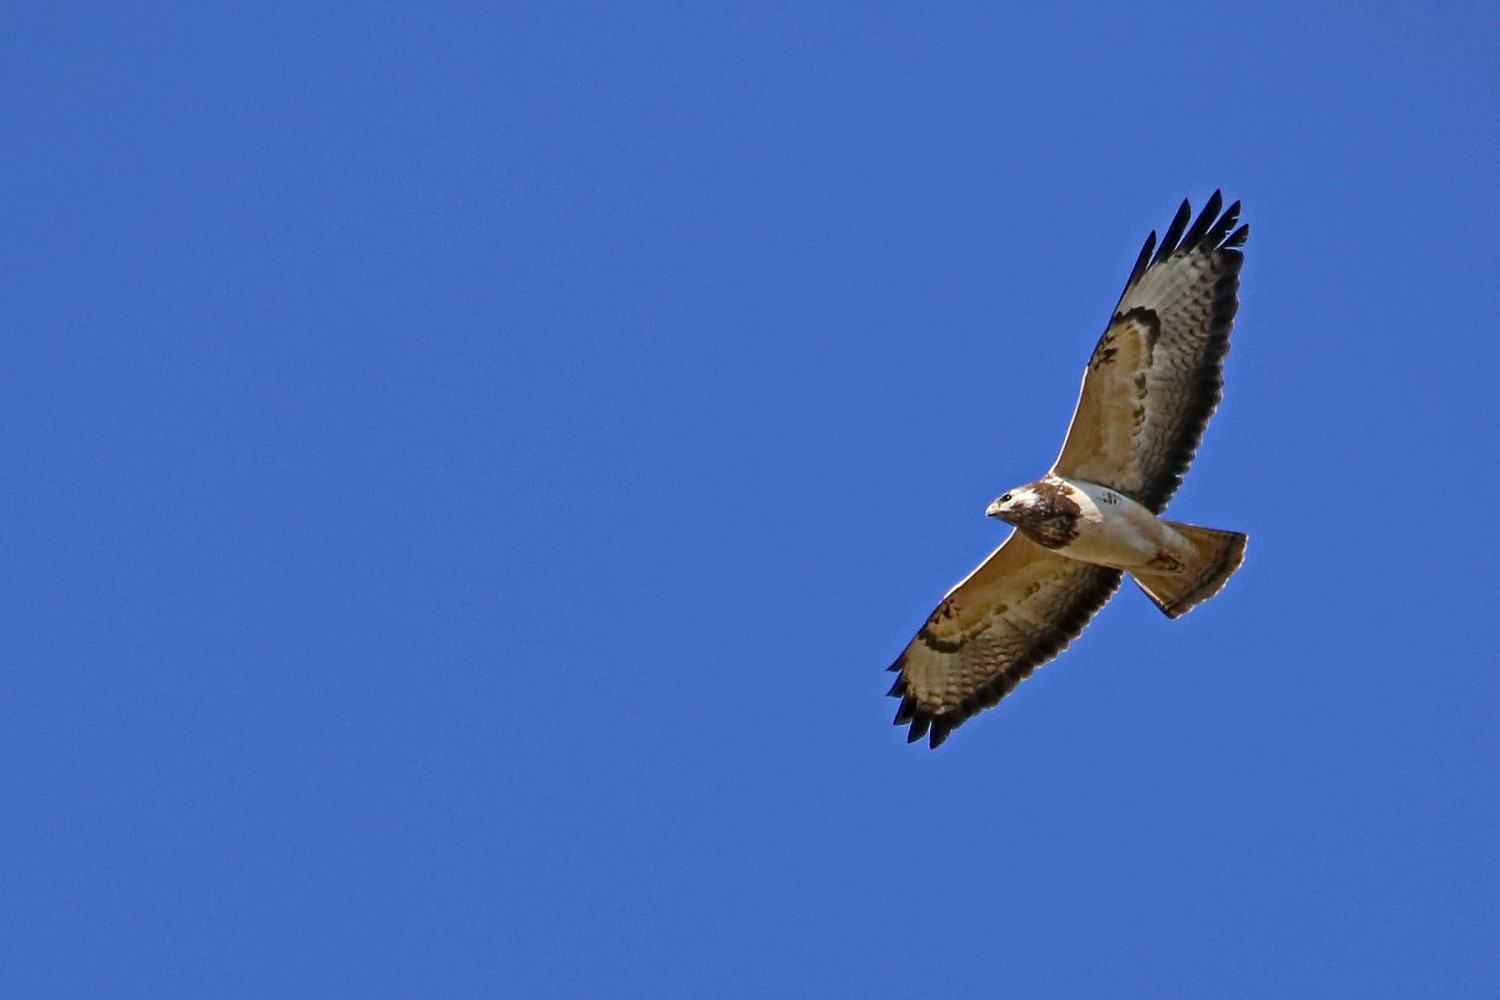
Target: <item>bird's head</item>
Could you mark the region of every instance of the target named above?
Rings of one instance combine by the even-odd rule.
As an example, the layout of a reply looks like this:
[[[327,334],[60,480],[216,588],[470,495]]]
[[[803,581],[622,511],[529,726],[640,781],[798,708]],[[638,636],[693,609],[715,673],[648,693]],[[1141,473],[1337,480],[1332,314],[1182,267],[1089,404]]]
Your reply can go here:
[[[997,518],[1013,525],[1019,525],[1045,515],[1045,500],[1031,484],[1014,488],[1006,492],[992,502],[986,510],[986,516]]]
[[[1064,517],[1076,516],[1079,512],[1077,503],[1071,499],[1076,489],[1065,481],[1048,475],[1042,479],[1011,489],[992,502],[986,511],[987,516],[998,518],[1018,527]]]

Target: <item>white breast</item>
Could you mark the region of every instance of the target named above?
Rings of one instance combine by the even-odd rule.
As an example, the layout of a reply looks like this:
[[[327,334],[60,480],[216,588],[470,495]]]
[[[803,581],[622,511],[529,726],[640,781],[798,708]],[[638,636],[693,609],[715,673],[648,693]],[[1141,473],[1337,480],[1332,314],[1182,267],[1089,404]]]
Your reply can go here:
[[[1057,550],[1061,554],[1088,562],[1124,568],[1145,565],[1166,548],[1174,548],[1177,542],[1175,533],[1139,503],[1107,487],[1079,480],[1064,480],[1077,491],[1071,497],[1081,508],[1081,516],[1076,537],[1064,548]]]

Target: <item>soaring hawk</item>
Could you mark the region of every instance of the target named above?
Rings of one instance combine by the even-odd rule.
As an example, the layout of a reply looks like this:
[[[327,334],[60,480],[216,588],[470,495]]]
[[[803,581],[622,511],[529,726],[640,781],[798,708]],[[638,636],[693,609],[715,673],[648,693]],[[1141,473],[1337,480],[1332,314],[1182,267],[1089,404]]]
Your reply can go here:
[[[1077,406],[1059,457],[1046,477],[1003,493],[985,512],[1016,528],[994,552],[945,596],[890,669],[899,675],[889,694],[900,699],[895,725],[909,724],[908,742],[926,736],[934,749],[962,722],[996,703],[1076,637],[1128,573],[1163,612],[1174,619],[1218,592],[1243,560],[1247,535],[1169,521],[1159,517],[1179,485],[1222,394],[1222,365],[1237,307],[1238,278],[1249,227],[1239,224],[1239,202],[1222,211],[1223,197],[1216,191],[1195,221],[1185,200],[1158,245],[1153,230],[1139,254],[1117,306],[1087,365]]]

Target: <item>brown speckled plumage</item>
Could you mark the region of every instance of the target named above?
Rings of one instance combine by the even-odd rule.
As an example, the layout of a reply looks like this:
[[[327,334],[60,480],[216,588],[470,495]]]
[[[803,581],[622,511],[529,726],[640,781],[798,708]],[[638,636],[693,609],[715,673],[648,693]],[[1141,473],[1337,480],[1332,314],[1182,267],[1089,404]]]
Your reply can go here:
[[[1019,509],[1011,521],[1020,530],[1038,544],[1050,549],[1064,548],[1077,537],[1081,508],[1072,495],[1072,488],[1063,483],[1045,479],[1028,485],[1037,497],[1037,503]]]

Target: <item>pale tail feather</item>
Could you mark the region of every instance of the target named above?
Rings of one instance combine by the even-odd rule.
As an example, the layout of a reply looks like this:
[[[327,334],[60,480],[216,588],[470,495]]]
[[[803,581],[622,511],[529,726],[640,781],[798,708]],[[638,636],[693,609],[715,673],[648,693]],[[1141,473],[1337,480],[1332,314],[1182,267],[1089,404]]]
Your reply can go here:
[[[1164,521],[1189,541],[1195,550],[1195,557],[1181,572],[1163,573],[1131,569],[1130,575],[1160,609],[1170,618],[1177,618],[1198,604],[1218,593],[1243,560],[1248,536],[1241,533]]]

